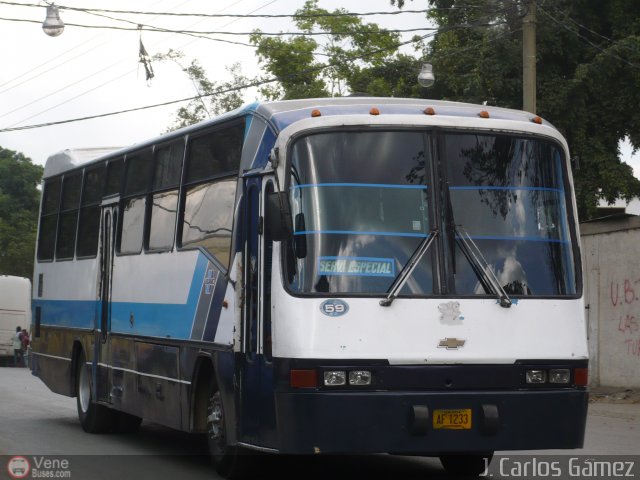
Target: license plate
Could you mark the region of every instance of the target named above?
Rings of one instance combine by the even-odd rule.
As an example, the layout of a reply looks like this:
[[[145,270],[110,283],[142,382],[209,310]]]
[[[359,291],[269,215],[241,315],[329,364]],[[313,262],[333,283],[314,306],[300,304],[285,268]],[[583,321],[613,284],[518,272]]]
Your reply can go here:
[[[433,429],[471,429],[472,421],[472,413],[471,409],[435,409],[433,415]]]

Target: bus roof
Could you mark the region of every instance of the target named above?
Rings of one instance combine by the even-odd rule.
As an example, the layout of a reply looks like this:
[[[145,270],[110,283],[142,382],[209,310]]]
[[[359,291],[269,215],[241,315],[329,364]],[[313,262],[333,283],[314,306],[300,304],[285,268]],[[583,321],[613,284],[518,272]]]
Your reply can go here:
[[[530,122],[535,115],[528,112],[492,106],[437,100],[410,98],[367,97],[355,96],[259,102],[248,104],[209,120],[204,121],[122,149],[99,149],[65,150],[48,157],[45,167],[44,177],[47,178],[88,163],[118,156],[162,142],[166,142],[227,120],[248,115],[256,115],[268,122],[276,133],[296,122],[310,117],[312,111],[318,109],[323,116],[355,115],[360,114],[365,115],[370,113],[371,108],[376,107],[381,115],[424,115],[426,108],[431,107],[435,115],[453,117],[477,117],[481,111],[486,111],[491,118],[521,122]],[[79,155],[74,152],[96,152],[99,156]],[[551,127],[547,121],[543,123]]]

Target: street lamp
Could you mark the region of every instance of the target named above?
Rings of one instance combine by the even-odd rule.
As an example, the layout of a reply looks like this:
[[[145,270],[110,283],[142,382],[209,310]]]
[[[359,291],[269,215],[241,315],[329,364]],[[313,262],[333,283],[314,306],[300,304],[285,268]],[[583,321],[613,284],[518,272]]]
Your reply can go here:
[[[422,65],[421,70],[418,75],[418,83],[425,88],[433,85],[435,81],[435,77],[433,73],[433,69],[432,64],[426,63]]]
[[[56,37],[63,33],[64,28],[64,24],[60,18],[58,9],[53,3],[47,6],[47,10],[46,17],[43,23],[42,27],[45,34],[52,37]]]

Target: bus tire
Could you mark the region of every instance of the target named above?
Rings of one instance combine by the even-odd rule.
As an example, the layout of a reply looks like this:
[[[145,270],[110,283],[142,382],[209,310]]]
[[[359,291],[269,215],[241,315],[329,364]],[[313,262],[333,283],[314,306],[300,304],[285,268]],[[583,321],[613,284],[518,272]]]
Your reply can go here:
[[[493,452],[477,454],[452,454],[440,456],[440,460],[447,474],[452,476],[465,477],[478,477],[484,472],[485,472],[493,457]]]
[[[228,445],[226,441],[225,424],[225,415],[220,391],[214,386],[212,386],[208,399],[206,424],[208,448],[213,464],[217,472],[222,476],[226,478],[237,478],[241,477],[241,466],[239,460],[239,451],[238,447]]]
[[[78,416],[82,427],[85,432],[92,433],[102,433],[110,431],[113,427],[114,413],[112,410],[102,405],[97,404],[92,397],[92,388],[91,375],[87,366],[84,353],[81,351],[78,357],[78,361],[76,371],[76,395]]]

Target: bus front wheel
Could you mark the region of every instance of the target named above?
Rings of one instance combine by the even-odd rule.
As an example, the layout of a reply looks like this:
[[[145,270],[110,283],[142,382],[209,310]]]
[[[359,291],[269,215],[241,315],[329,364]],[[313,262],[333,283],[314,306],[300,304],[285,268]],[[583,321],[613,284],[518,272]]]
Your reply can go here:
[[[113,411],[106,407],[95,403],[92,394],[92,388],[91,374],[86,362],[84,353],[82,351],[78,358],[78,362],[76,370],[76,395],[78,416],[83,430],[89,433],[103,433],[111,430],[113,419]]]
[[[207,438],[209,450],[213,463],[218,473],[224,477],[229,478],[234,478],[240,476],[240,468],[238,454],[238,447],[228,445],[226,441],[225,426],[225,417],[222,399],[219,390],[213,389],[209,397],[207,408]]]

